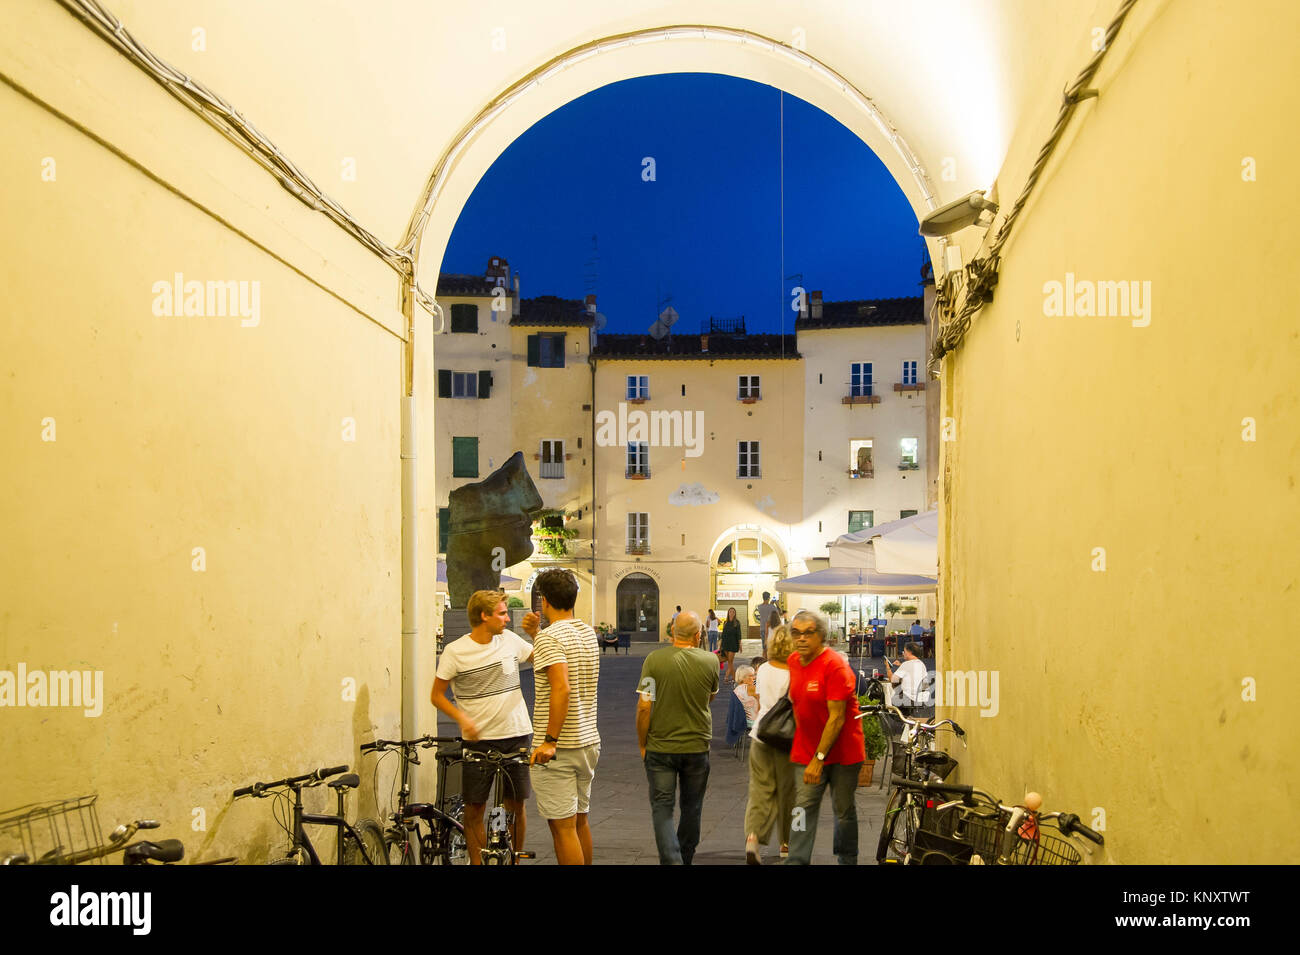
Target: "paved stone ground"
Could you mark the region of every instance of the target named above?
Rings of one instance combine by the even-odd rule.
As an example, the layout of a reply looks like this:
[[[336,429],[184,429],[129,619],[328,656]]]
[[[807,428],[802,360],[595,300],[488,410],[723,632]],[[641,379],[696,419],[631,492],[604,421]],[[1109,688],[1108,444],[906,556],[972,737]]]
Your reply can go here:
[[[637,745],[635,727],[636,688],[643,658],[659,645],[634,643],[630,654],[606,652],[602,657],[599,686],[599,727],[602,739],[602,754],[593,786],[590,820],[596,864],[659,864],[651,823],[647,782]],[[694,860],[696,864],[745,864],[743,822],[748,788],[748,763],[742,764],[725,743],[725,719],[730,688],[724,686],[712,706],[715,735],[711,749],[711,771],[702,814],[701,841]],[[886,795],[878,788],[882,766],[878,761],[875,786],[857,790],[860,864],[872,864]],[[554,864],[554,853],[548,829],[530,801],[527,847],[537,853],[535,864]],[[833,823],[828,792],[823,802],[813,860],[814,864],[835,864],[831,851]],[[746,642],[737,660],[746,660],[758,653],[758,641]],[[769,864],[779,863],[776,844],[768,846],[764,861]],[[526,677],[522,680],[531,711],[533,692],[532,681]]]

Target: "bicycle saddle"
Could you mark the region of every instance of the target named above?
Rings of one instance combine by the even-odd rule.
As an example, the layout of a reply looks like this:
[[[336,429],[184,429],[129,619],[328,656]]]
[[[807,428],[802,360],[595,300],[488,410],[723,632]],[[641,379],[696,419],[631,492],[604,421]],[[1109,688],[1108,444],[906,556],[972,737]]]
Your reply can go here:
[[[915,756],[915,761],[920,764],[925,765],[944,765],[953,759],[947,753],[935,751],[921,752]]]
[[[338,789],[347,788],[355,788],[359,786],[360,780],[359,775],[355,773],[348,773],[330,781],[326,784],[330,787]]]
[[[179,840],[171,839],[157,842],[143,841],[130,844],[124,850],[124,864],[130,865],[137,864],[144,864],[149,861],[166,863],[180,861],[184,855],[184,846]]]

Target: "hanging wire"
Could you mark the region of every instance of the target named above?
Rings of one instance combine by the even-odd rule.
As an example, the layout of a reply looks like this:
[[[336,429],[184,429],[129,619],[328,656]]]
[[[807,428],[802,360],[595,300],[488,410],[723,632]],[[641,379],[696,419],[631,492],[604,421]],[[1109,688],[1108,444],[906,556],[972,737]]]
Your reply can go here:
[[[116,17],[95,0],[58,0],[61,6],[105,40],[185,106],[203,119],[267,170],[283,188],[308,207],[326,216],[411,283],[418,303],[431,315],[438,318],[434,299],[415,282],[413,258],[409,253],[394,249],[364,227],[338,203],[327,195],[262,133],[230,104],[198,81],[169,65],[136,39]]]
[[[948,315],[948,321],[942,322],[928,362],[928,370],[934,373],[944,355],[956,349],[964,338],[976,313],[993,298],[993,290],[998,280],[1001,252],[1053,152],[1063,136],[1070,119],[1091,84],[1125,19],[1137,0],[1124,0],[1107,28],[1103,44],[1065,91],[1056,122],[1049,137],[1041,148],[1017,200],[1003,222],[986,254],[973,260],[967,267],[964,276],[945,283],[936,297],[936,308],[941,316]],[[962,282],[966,290],[959,309],[956,304]]]

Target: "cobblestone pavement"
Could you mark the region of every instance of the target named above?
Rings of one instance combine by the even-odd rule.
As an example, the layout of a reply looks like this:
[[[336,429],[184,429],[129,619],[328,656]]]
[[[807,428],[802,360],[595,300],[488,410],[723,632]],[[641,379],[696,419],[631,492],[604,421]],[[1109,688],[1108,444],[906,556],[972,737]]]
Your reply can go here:
[[[602,752],[594,783],[590,816],[596,864],[659,864],[651,823],[647,782],[637,745],[635,727],[636,688],[644,657],[658,645],[634,644],[630,654],[606,652],[601,661],[598,704]],[[711,769],[702,815],[701,840],[694,860],[696,864],[745,864],[743,823],[748,787],[748,762],[742,764],[725,742],[725,719],[730,688],[724,686],[712,706],[715,734],[710,751]],[[876,763],[876,786],[857,790],[860,864],[873,864],[885,794],[878,788],[882,766]],[[529,800],[527,848],[537,852],[537,860],[529,864],[553,864],[554,853],[548,829]],[[828,792],[822,804],[813,864],[835,864],[831,848],[833,823]],[[757,641],[747,641],[737,659],[746,660],[758,653]],[[779,864],[777,845],[766,848],[764,864]],[[532,680],[526,676],[522,680],[531,711],[533,692]]]

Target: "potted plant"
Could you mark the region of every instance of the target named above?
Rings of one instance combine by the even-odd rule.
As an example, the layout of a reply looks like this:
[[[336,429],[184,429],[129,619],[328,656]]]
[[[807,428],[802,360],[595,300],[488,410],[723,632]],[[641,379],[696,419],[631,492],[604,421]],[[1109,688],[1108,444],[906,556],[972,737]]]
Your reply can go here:
[[[858,782],[858,787],[869,786],[873,778],[875,761],[883,757],[888,747],[888,742],[878,719],[868,716],[860,721],[863,730],[866,758],[860,770]],[[859,706],[873,705],[865,694],[859,697]]]

